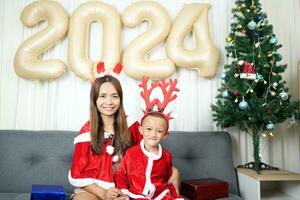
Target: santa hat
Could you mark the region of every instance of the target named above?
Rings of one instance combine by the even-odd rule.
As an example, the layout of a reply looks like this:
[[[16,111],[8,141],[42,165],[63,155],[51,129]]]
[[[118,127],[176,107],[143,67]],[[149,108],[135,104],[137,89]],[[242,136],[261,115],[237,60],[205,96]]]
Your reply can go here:
[[[256,79],[256,73],[255,69],[251,63],[247,61],[245,61],[243,63],[243,67],[241,75],[240,73],[240,78],[251,79]]]

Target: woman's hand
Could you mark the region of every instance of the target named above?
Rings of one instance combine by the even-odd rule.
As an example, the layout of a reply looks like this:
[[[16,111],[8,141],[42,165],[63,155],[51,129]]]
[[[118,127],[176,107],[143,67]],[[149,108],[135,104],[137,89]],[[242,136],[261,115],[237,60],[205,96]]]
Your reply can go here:
[[[124,197],[123,194],[119,189],[115,188],[111,188],[107,190],[106,193],[106,200],[113,200],[118,199],[122,197]]]

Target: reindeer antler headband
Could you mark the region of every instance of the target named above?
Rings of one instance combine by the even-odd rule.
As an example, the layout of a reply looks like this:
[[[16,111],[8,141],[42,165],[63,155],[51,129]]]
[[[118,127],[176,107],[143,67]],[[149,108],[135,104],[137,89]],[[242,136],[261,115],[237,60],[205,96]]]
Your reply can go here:
[[[177,83],[177,79],[171,80],[173,79],[169,79],[167,82],[166,80],[156,81],[152,82],[150,88],[148,88],[148,85],[149,77],[143,77],[140,84],[139,85],[143,90],[140,94],[143,99],[144,99],[146,106],[146,107],[144,111],[143,109],[144,115],[141,120],[141,124],[143,122],[144,118],[148,115],[152,113],[157,113],[159,114],[166,119],[167,123],[167,131],[168,129],[169,123],[168,123],[170,119],[172,119],[171,115],[171,111],[167,114],[164,113],[165,109],[169,103],[177,98],[177,95],[172,93],[175,92],[179,92],[180,90],[176,87]],[[158,87],[161,89],[163,96],[164,97],[162,102],[157,98],[153,99],[151,102],[150,97],[150,96],[153,90]],[[154,110],[156,105],[157,109],[158,110]]]

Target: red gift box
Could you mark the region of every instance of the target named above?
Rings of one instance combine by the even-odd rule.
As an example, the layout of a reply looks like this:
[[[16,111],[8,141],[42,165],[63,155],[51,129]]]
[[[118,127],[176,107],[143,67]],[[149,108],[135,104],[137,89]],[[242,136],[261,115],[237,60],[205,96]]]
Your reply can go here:
[[[202,179],[186,180],[181,182],[181,195],[182,195],[192,200],[215,200],[213,199],[228,197],[229,195],[229,185],[227,182],[213,178],[204,178],[206,179]]]

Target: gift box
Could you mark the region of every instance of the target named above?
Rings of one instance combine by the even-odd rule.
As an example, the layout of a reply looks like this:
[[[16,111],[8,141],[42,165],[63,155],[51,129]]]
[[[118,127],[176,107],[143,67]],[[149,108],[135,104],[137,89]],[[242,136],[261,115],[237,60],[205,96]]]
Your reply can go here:
[[[182,195],[192,200],[215,200],[213,199],[228,197],[229,195],[229,185],[227,182],[213,178],[204,178],[206,179],[202,179],[186,180],[181,182],[181,195]]]
[[[66,200],[66,193],[63,187],[58,185],[32,185],[32,189],[31,196],[30,200]]]

